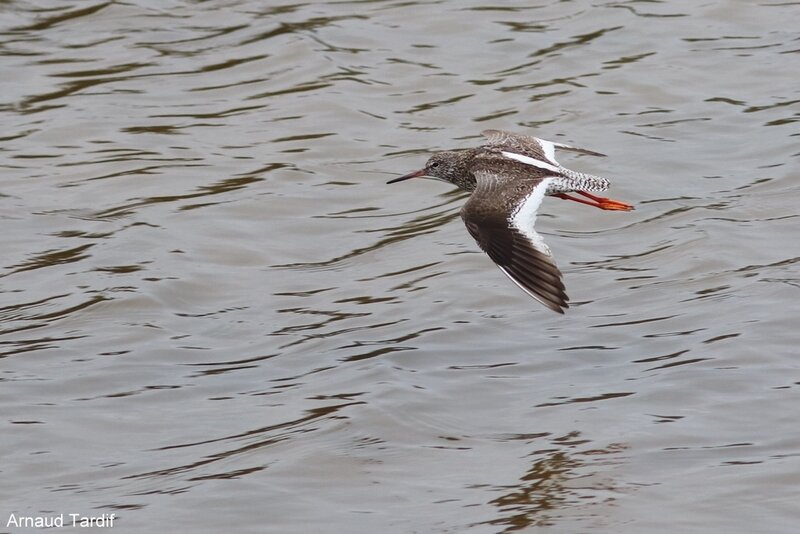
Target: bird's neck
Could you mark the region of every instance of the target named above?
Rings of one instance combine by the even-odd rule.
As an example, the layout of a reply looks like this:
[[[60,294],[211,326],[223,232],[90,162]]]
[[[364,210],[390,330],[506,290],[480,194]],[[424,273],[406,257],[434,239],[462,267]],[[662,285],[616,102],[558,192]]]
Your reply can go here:
[[[468,149],[463,152],[457,164],[454,168],[454,178],[453,183],[461,189],[468,191],[474,191],[477,184],[477,180],[470,170],[471,164],[475,156],[479,153],[479,149]]]

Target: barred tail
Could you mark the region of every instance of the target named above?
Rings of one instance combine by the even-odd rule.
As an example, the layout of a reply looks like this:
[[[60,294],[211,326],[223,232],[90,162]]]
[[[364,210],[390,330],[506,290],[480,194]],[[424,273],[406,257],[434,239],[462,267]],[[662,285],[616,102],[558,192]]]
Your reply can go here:
[[[563,191],[574,191],[599,192],[607,190],[610,184],[608,180],[599,176],[573,171],[562,167],[558,170],[563,174],[565,178],[561,180],[557,187]]]

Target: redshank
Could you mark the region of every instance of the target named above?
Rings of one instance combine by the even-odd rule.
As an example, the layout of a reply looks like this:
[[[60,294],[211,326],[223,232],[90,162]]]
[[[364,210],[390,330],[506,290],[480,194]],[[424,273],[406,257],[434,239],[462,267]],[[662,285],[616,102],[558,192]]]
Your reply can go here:
[[[440,152],[433,155],[423,168],[387,182],[394,183],[417,177],[432,178],[448,182],[473,193],[461,209],[461,216],[469,232],[481,248],[516,285],[550,309],[561,314],[569,306],[562,275],[543,239],[534,229],[537,211],[545,195],[574,201],[606,210],[629,211],[634,209],[631,204],[591,194],[607,190],[610,182],[604,178],[570,170],[560,165],[555,158],[555,150],[559,149],[596,156],[604,154],[541,139],[497,130],[484,130],[487,143],[477,148]],[[577,193],[584,198],[572,196],[567,193]]]

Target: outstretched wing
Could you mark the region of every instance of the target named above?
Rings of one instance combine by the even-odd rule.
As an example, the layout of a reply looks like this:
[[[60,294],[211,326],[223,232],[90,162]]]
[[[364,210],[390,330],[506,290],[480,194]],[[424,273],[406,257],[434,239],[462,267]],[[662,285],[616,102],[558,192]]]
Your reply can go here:
[[[504,189],[510,182],[501,179],[488,170],[479,170],[474,173],[477,181],[477,188],[462,208],[461,215],[468,230],[479,245],[508,277],[524,291],[552,310],[562,314],[569,305],[561,273],[552,258],[551,252],[541,237],[533,228],[537,210],[545,194],[549,178],[545,177],[526,180],[525,187],[519,187],[519,181],[512,190]]]
[[[555,158],[555,148],[583,154],[603,157],[604,154],[585,149],[528,136],[521,135],[501,130],[490,129],[482,132],[488,141],[487,146],[498,148],[505,152],[517,154],[555,166],[561,167]]]

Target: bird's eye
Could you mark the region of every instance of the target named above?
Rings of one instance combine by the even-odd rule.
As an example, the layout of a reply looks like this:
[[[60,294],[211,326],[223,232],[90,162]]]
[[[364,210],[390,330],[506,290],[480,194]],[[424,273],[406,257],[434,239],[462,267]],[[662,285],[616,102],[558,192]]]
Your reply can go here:
[[[439,166],[439,163],[437,162],[433,162],[432,164],[431,162],[431,167],[434,168]]]

